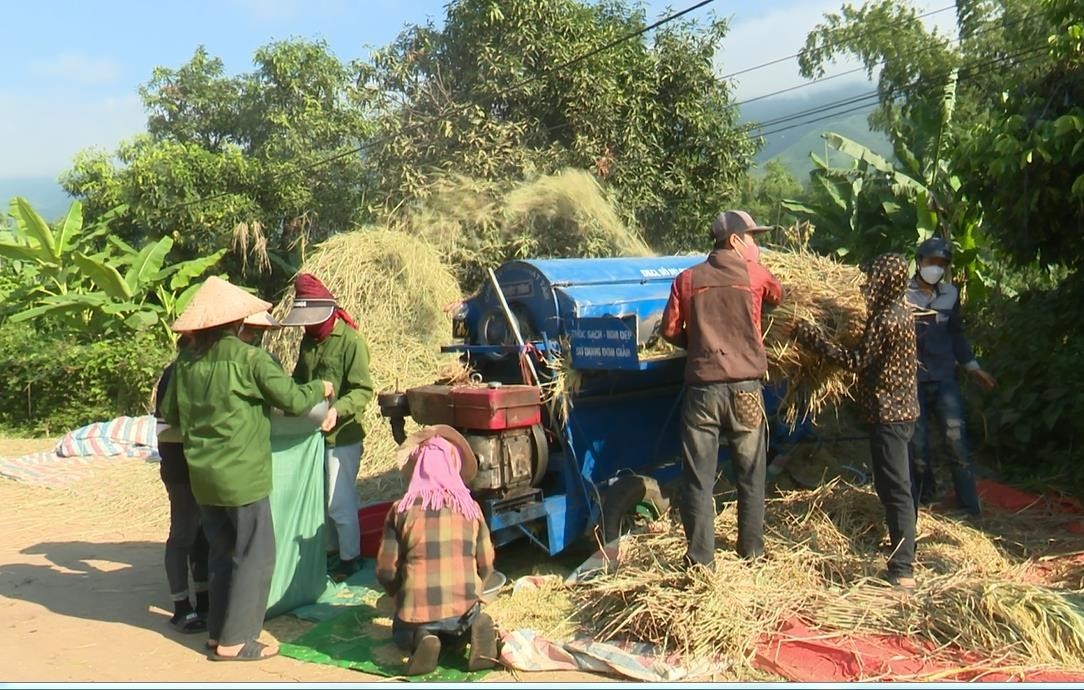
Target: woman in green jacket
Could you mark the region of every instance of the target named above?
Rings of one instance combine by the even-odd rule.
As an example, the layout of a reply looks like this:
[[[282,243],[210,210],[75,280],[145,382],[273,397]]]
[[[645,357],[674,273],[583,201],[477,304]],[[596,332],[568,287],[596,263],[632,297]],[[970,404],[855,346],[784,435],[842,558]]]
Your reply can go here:
[[[325,436],[325,464],[327,479],[328,562],[333,580],[344,580],[360,568],[361,539],[358,517],[359,504],[356,486],[365,432],[359,420],[373,396],[373,386],[369,371],[369,351],[352,318],[338,306],[331,292],[312,274],[300,274],[295,282],[295,301],[283,324],[289,326],[304,326],[305,330],[293,376],[296,383],[317,378],[331,380],[335,388],[335,401],[329,412],[328,429]],[[333,564],[336,550],[339,564]]]
[[[277,655],[278,649],[259,642],[275,562],[275,542],[269,501],[272,479],[270,432],[270,407],[277,407],[292,415],[302,414],[331,394],[334,387],[326,380],[296,384],[265,351],[247,344],[237,337],[245,318],[267,310],[271,305],[218,278],[210,278],[199,289],[172,329],[190,334],[193,343],[179,357],[160,409],[166,423],[180,428],[192,486],[210,548],[210,606],[207,622],[211,660],[257,660]]]

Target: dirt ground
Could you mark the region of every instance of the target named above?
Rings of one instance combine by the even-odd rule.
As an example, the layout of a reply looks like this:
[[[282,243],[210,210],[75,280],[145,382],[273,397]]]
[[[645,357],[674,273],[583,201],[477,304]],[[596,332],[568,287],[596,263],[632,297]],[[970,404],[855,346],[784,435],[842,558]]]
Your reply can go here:
[[[5,682],[169,682],[173,681],[234,682],[371,682],[385,679],[354,671],[307,663],[280,657],[257,663],[215,663],[207,660],[202,649],[207,636],[177,634],[167,626],[170,604],[161,560],[168,523],[168,504],[154,464],[125,459],[96,472],[92,476],[60,489],[51,489],[0,479],[0,500],[5,518],[0,524],[0,668]],[[493,681],[600,682],[606,678],[584,673],[516,674],[496,671],[486,678]],[[267,631],[283,641],[290,641],[309,626],[287,615],[267,622]],[[50,449],[54,442],[0,439],[0,458]]]

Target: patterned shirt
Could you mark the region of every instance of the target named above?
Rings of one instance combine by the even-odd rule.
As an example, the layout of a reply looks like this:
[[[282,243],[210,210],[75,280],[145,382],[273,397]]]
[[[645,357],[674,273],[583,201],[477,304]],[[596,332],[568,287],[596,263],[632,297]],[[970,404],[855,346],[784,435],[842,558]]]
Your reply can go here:
[[[915,421],[918,417],[917,382],[917,360],[913,311],[903,299],[908,279],[906,261],[901,255],[887,254],[875,259],[867,274],[866,290],[869,314],[862,338],[853,350],[845,349],[827,339],[807,323],[799,323],[793,332],[800,342],[832,362],[858,373],[856,396],[864,421],[871,424]]]
[[[428,623],[461,616],[466,613],[479,601],[486,580],[493,571],[494,551],[485,521],[469,519],[447,508],[439,510],[423,509],[418,503],[403,513],[397,512],[397,501],[390,509],[385,521],[382,543],[378,553],[376,573],[378,579],[388,594],[396,597],[396,617],[406,623]]]

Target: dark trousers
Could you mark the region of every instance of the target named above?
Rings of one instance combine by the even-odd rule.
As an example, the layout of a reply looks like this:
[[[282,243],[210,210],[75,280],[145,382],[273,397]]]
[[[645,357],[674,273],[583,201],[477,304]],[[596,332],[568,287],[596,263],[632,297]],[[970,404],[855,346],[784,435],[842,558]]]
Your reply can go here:
[[[899,577],[912,577],[916,535],[916,514],[911,491],[908,447],[914,428],[914,422],[874,424],[870,430],[870,445],[873,468],[875,489],[886,512],[887,527],[893,550],[888,561],[888,574]]]
[[[471,627],[481,610],[481,605],[477,603],[461,616],[447,618],[437,621],[425,623],[410,623],[400,620],[396,615],[392,622],[392,637],[396,645],[402,649],[412,651],[415,647],[416,640],[419,635],[430,634],[436,635],[440,638],[443,648],[451,649],[462,648],[467,644]]]
[[[727,440],[733,458],[738,496],[738,528],[737,551],[742,557],[754,557],[763,553],[763,535],[767,429],[763,405],[763,393],[760,381],[737,382],[687,386],[682,411],[683,482],[679,508],[687,541],[687,559],[695,564],[710,565],[714,562],[714,521],[716,513],[713,493],[717,475],[720,434]]]
[[[265,498],[250,504],[236,507],[201,506],[204,527],[210,546],[210,608],[207,621],[209,638],[228,646],[256,639],[260,634],[266,612],[275,562],[275,540],[269,499]]]
[[[172,598],[177,601],[188,598],[189,572],[191,567],[191,575],[196,591],[201,591],[207,587],[209,547],[201,525],[200,510],[189,483],[164,482],[170,504],[170,526],[165,549],[164,564]]]
[[[934,492],[930,431],[935,417],[950,455],[953,483],[959,507],[973,515],[980,515],[980,506],[977,490],[975,465],[969,453],[963,416],[963,405],[958,383],[951,379],[946,381],[920,382],[918,387],[920,415],[911,444],[911,463],[912,494],[917,505],[924,494]]]

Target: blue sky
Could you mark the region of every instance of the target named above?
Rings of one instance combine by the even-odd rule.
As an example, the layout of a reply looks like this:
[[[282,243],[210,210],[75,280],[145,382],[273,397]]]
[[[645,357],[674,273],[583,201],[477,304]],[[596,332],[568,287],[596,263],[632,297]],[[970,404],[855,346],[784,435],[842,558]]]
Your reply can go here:
[[[340,59],[365,58],[371,49],[392,41],[405,23],[424,23],[428,17],[440,22],[446,0],[193,0],[169,3],[129,0],[0,0],[5,26],[3,65],[0,69],[0,178],[59,175],[79,150],[90,147],[111,149],[143,128],[144,116],[136,91],[157,65],[176,67],[186,61],[200,43],[223,60],[230,73],[250,70],[253,51],[272,40],[295,37],[324,38]],[[843,0],[719,0],[692,15],[703,19],[711,12],[731,19],[731,32],[719,53],[720,70],[731,72],[795,52],[824,12],[838,9]],[[802,82],[793,61],[745,76],[737,86],[739,97],[749,97]],[[650,18],[667,14],[670,6],[682,10],[695,0],[650,0],[645,3]],[[916,1],[918,7],[938,7],[949,4],[948,0]]]

